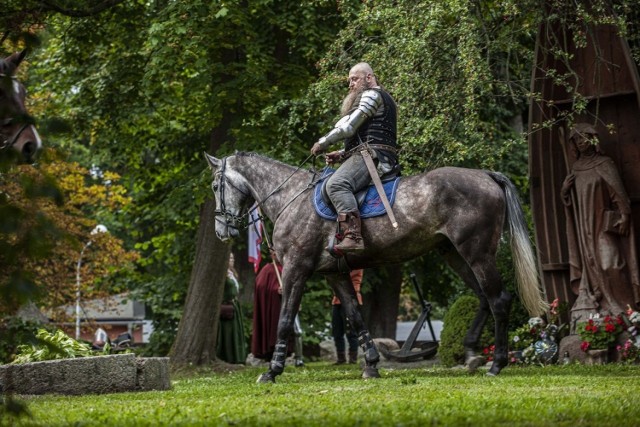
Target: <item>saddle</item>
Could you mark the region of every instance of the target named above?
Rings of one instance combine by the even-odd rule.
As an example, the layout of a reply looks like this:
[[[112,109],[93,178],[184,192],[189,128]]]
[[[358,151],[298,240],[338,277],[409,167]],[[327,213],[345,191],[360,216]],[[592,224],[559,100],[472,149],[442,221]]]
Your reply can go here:
[[[337,213],[328,197],[326,190],[326,184],[329,178],[336,170],[328,167],[322,170],[320,180],[316,183],[313,194],[312,201],[317,214],[324,219],[335,221],[337,220]],[[355,194],[361,218],[367,218],[379,216],[386,214],[386,210],[374,185],[372,184]],[[400,177],[394,174],[388,177],[382,177],[381,179],[385,193],[391,206],[393,206]]]

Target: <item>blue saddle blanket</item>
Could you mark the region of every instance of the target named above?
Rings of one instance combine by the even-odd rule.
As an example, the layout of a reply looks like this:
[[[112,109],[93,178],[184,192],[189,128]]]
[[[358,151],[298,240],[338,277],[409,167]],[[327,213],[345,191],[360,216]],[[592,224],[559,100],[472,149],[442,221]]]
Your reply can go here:
[[[321,178],[315,186],[312,201],[318,215],[325,219],[337,221],[337,214],[333,206],[324,201],[322,195],[322,187],[324,183],[335,171],[333,168],[325,168],[322,172]],[[370,184],[366,190],[366,194],[363,202],[359,205],[359,209],[361,218],[367,218],[384,215],[386,210],[378,193],[374,185]],[[390,205],[393,206],[400,177],[395,178],[383,183],[383,187]]]

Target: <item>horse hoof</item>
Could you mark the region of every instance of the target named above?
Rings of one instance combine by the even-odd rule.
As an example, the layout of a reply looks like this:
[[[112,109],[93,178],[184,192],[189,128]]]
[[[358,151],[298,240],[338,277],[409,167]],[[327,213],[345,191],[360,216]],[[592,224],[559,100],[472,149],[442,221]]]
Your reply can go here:
[[[363,371],[362,377],[363,379],[376,378],[380,378],[380,375],[378,369],[373,367],[365,367]]]
[[[275,383],[275,377],[273,376],[268,372],[267,373],[261,374],[258,378],[256,382],[256,383],[260,384]]]
[[[502,366],[494,362],[491,367],[487,373],[488,376],[492,376],[494,377],[498,375],[502,369]]]
[[[479,367],[483,365],[485,361],[483,357],[475,356],[467,360],[466,365],[467,369],[469,373],[475,373]]]

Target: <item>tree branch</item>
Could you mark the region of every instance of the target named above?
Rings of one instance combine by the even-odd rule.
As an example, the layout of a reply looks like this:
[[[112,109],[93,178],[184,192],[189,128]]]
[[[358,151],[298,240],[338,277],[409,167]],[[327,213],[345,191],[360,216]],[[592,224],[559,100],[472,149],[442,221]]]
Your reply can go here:
[[[55,2],[47,0],[43,0],[42,2],[46,7],[55,12],[71,17],[86,17],[96,15],[100,13],[105,10],[115,6],[125,1],[123,0],[105,0],[98,4],[94,6],[84,10],[72,9],[68,9],[61,6]]]

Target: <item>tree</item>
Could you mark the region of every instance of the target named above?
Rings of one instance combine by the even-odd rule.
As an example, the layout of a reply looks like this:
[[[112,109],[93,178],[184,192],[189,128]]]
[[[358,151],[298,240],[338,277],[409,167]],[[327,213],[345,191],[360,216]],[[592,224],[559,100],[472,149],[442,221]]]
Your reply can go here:
[[[58,147],[67,151],[72,161],[118,172],[133,201],[114,218],[122,226],[124,243],[142,252],[135,291],[152,307],[156,332],[150,350],[164,355],[171,346],[185,302],[188,287],[223,286],[217,280],[226,267],[226,247],[214,239],[208,246],[201,243],[211,226],[210,176],[202,159],[202,150],[221,156],[234,149],[255,150],[295,164],[305,157],[312,142],[335,122],[345,74],[354,62],[369,60],[400,105],[400,134],[405,174],[446,164],[500,169],[526,186],[526,154],[524,138],[511,126],[526,108],[534,34],[541,17],[540,1],[470,2],[460,0],[409,2],[333,2],[326,0],[307,2],[252,0],[227,2],[198,0],[189,2],[121,2],[97,15],[73,17],[49,13],[29,78],[32,95],[40,101],[40,117],[58,116],[62,121],[43,120],[40,127]],[[187,333],[203,323],[215,330],[215,315],[212,323],[196,321],[181,326]],[[429,283],[448,281],[447,277],[434,277]],[[210,306],[219,306],[215,291]],[[210,259],[200,251],[212,250]],[[200,272],[209,272],[215,283]],[[204,363],[211,355],[196,358]]]
[[[39,307],[49,310],[75,300],[75,283],[76,263],[82,247],[89,237],[89,231],[97,224],[96,216],[108,224],[108,213],[120,209],[130,201],[125,195],[124,188],[118,185],[119,175],[106,172],[110,185],[94,182],[87,170],[74,163],[54,161],[42,163],[37,169],[27,165],[12,167],[0,176],[3,190],[1,207],[7,218],[13,217],[15,222],[5,221],[1,242],[0,262],[3,266],[0,276],[1,287],[6,290],[4,301],[0,301],[0,312],[13,315],[26,300],[35,301]],[[135,252],[126,251],[115,234],[110,233],[93,237],[95,244],[93,250],[85,254],[85,261],[83,271],[82,293],[87,299],[100,297],[121,289],[107,278],[117,264],[122,274],[136,258]],[[7,291],[12,287],[22,288],[19,283],[29,284],[30,292],[12,294]],[[63,320],[63,313],[52,312],[55,320]]]
[[[153,335],[158,339],[151,347],[158,352],[166,352],[181,315],[187,282],[192,286],[221,288],[223,282],[211,283],[211,277],[188,280],[190,272],[208,271],[198,265],[191,266],[196,245],[193,237],[210,228],[212,217],[199,215],[198,206],[210,204],[209,176],[201,159],[204,150],[219,155],[233,148],[243,149],[270,146],[282,118],[272,116],[269,122],[248,122],[247,118],[260,117],[261,112],[280,100],[297,96],[314,76],[315,63],[340,23],[339,11],[332,1],[318,1],[303,5],[293,2],[256,1],[232,3],[198,1],[189,3],[119,4],[106,14],[80,19],[56,17],[48,22],[46,49],[42,54],[48,64],[64,64],[65,74],[44,65],[37,70],[41,81],[54,88],[58,96],[50,98],[47,108],[61,112],[69,130],[59,142],[71,151],[73,159],[86,163],[90,160],[101,166],[108,164],[128,179],[131,197],[136,201],[126,209],[127,222],[136,225],[129,238],[142,253],[141,266],[145,281],[137,286],[138,294],[152,306],[156,329],[168,332]],[[219,271],[225,271],[226,260],[198,255],[196,262],[206,261]],[[218,299],[208,302],[212,308],[220,305]],[[65,105],[74,105],[75,109],[64,111]],[[183,322],[181,328],[196,332]],[[217,319],[209,325],[214,332]],[[213,211],[209,205],[200,212]]]

